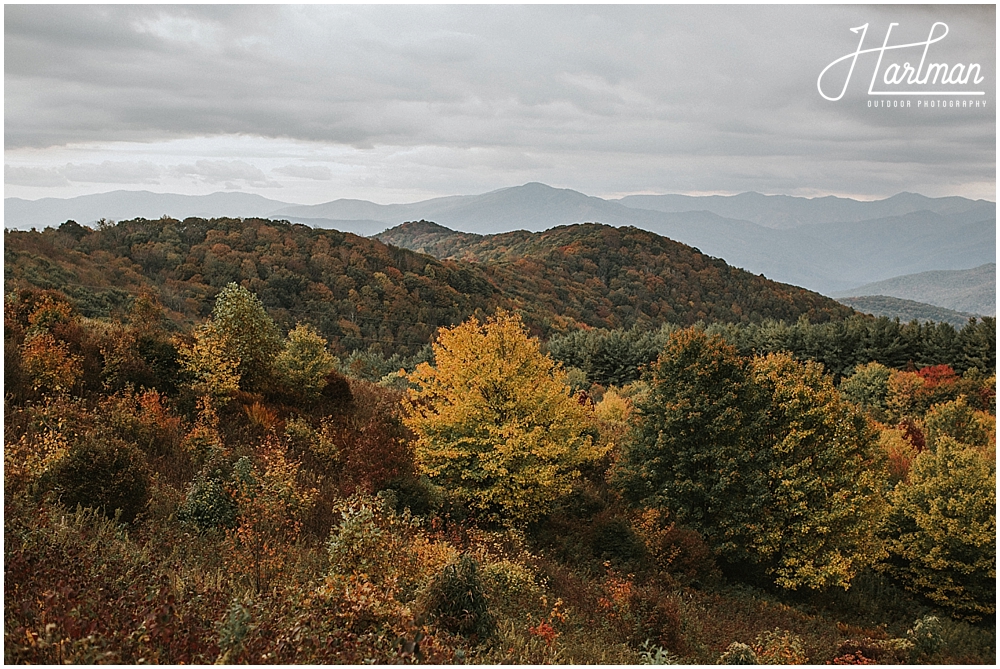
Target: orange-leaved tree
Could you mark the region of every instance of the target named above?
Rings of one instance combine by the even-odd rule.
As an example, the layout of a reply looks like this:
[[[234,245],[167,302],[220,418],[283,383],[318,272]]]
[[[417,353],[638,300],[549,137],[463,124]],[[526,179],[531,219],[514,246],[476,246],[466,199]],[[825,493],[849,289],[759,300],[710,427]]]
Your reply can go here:
[[[592,410],[571,396],[564,371],[540,350],[539,341],[529,337],[519,316],[500,310],[483,324],[474,317],[452,329],[441,329],[434,345],[435,365],[423,363],[407,378],[419,387],[405,401],[405,422],[417,435],[415,449],[418,465],[433,481],[443,485],[454,500],[484,520],[514,526],[523,525],[545,514],[554,500],[568,492],[580,464],[599,455],[594,444]]]

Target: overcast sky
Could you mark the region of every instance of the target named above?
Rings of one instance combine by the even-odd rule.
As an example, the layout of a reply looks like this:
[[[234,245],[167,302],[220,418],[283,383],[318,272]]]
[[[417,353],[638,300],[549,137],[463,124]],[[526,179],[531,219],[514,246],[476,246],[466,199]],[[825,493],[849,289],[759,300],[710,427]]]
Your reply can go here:
[[[5,195],[35,199],[130,189],[196,194],[237,189],[288,202],[312,204],[344,197],[387,203],[482,192],[537,181],[603,197],[640,193],[736,193],[745,191],[810,196],[832,194],[871,199],[908,191],[934,196],[955,195],[996,200],[996,7],[694,6],[11,6],[5,6]],[[870,24],[862,48],[880,47],[892,22],[891,44],[925,41],[934,22],[947,23],[948,37],[928,47],[927,62],[981,64],[982,84],[950,88],[985,90],[984,96],[868,96],[878,54],[860,55],[843,99],[828,102],[817,91],[817,77],[828,64],[858,48],[857,25]],[[916,108],[919,99],[985,101],[985,108]],[[830,92],[842,88],[849,62],[845,61],[823,80]],[[910,101],[912,108],[868,108],[871,100]],[[917,47],[897,57],[917,65],[923,50]]]

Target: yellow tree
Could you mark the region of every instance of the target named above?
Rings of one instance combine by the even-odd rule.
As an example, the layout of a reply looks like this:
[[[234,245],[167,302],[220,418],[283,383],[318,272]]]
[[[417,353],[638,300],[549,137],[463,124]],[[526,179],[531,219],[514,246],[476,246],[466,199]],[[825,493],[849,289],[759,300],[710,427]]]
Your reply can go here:
[[[546,513],[553,501],[568,492],[582,462],[599,456],[593,444],[591,410],[571,396],[565,372],[550,358],[541,353],[538,341],[529,337],[519,317],[500,310],[483,325],[475,317],[454,328],[441,330],[434,345],[435,365],[421,364],[408,378],[419,388],[411,391],[405,403],[405,423],[418,435],[415,448],[418,465],[432,480],[443,485],[455,501],[488,522],[501,522],[510,526],[523,525]]]

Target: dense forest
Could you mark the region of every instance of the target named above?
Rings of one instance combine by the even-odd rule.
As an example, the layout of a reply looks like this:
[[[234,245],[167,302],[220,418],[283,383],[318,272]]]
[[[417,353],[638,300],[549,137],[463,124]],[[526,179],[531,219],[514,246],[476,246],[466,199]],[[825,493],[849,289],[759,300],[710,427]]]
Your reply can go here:
[[[267,221],[167,219],[5,234],[5,663],[703,663],[816,664],[993,663],[995,659],[995,319],[972,320],[962,327],[864,317],[815,294],[764,280],[646,232],[592,225],[558,228],[464,260],[442,260],[356,236]]]
[[[485,315],[500,306],[519,310],[534,333],[543,336],[580,327],[656,326],[665,322],[689,325],[699,321],[754,322],[769,318],[792,320],[804,315],[816,322],[846,317],[852,310],[816,293],[766,280],[706,256],[693,249],[648,232],[591,225],[562,227],[543,234],[538,244],[548,251],[489,262],[443,261],[352,234],[273,221],[223,219],[133,220],[89,229],[72,222],[40,232],[5,232],[5,284],[60,289],[87,316],[105,316],[128,305],[129,295],[148,287],[176,320],[190,323],[207,315],[216,291],[234,280],[256,293],[281,327],[288,328],[301,320],[308,321],[343,352],[372,346],[386,355],[411,355],[427,344],[438,327],[458,324],[472,314]]]

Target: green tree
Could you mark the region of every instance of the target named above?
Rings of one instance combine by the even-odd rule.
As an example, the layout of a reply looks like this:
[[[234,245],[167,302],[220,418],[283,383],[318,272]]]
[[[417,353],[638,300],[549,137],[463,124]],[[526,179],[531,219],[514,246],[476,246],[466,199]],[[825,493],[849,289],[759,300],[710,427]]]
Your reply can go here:
[[[996,422],[995,417],[985,412],[976,410],[969,406],[964,397],[961,396],[955,400],[935,405],[925,414],[926,444],[929,449],[935,449],[940,437],[950,437],[964,445],[984,448],[990,446],[991,442],[995,445]]]
[[[179,356],[182,368],[193,380],[194,390],[200,395],[206,395],[223,402],[240,388],[240,358],[236,355],[227,335],[220,333],[213,322],[199,325],[193,332],[193,341],[190,345],[180,347]]]
[[[939,436],[935,449],[923,451],[916,459],[910,473],[910,483],[897,486],[892,497],[892,508],[886,522],[890,558],[884,568],[902,581],[908,589],[922,594],[957,617],[975,620],[995,613],[996,587],[996,460],[987,459],[976,449],[963,446],[949,436]]]
[[[315,395],[321,392],[326,383],[326,376],[337,367],[337,360],[327,349],[327,341],[311,326],[299,323],[287,336],[283,349],[275,359],[275,367],[280,375],[293,387],[300,389],[307,395]]]
[[[416,434],[415,452],[421,470],[463,505],[488,521],[521,526],[546,513],[554,500],[570,491],[572,480],[579,474],[578,465],[598,455],[593,445],[590,410],[571,397],[564,371],[540,351],[538,341],[529,337],[519,317],[500,310],[484,324],[473,318],[454,328],[441,330],[434,345],[435,367],[423,362],[408,378],[418,386],[405,403],[405,422]]]
[[[885,462],[879,455],[877,436],[860,411],[843,401],[819,363],[798,363],[787,354],[773,354],[753,359],[755,381],[770,399],[763,422],[762,441],[771,451],[771,468],[767,475],[770,498],[766,524],[759,522],[751,547],[766,564],[780,586],[792,589],[804,585],[813,589],[833,585],[847,587],[859,568],[873,563],[883,552],[876,535],[884,509],[883,491],[887,475]]]
[[[658,360],[651,367],[650,392],[636,401],[640,419],[616,473],[615,480],[631,501],[672,511],[680,523],[699,530],[716,553],[731,560],[745,557],[746,548],[751,544],[753,528],[766,515],[769,496],[766,473],[770,466],[770,454],[758,438],[764,398],[753,381],[751,365],[718,337],[710,337],[693,328],[673,333]]]
[[[212,315],[212,325],[220,340],[225,343],[229,358],[239,360],[240,386],[247,390],[257,390],[270,379],[275,356],[281,351],[281,337],[276,325],[268,315],[259,299],[247,289],[234,283],[230,283],[218,293]]]
[[[871,363],[858,367],[851,376],[843,380],[839,388],[840,392],[849,400],[869,411],[878,419],[884,419],[885,414],[888,386],[891,370],[878,362]]]
[[[651,373],[649,395],[636,401],[641,418],[614,478],[632,501],[674,512],[679,522],[700,531],[717,555],[732,566],[743,569],[753,564],[784,588],[847,586],[857,569],[880,556],[875,536],[884,474],[876,456],[876,441],[861,414],[843,402],[819,364],[799,364],[786,353],[749,360],[721,340],[692,329],[673,334]]]

